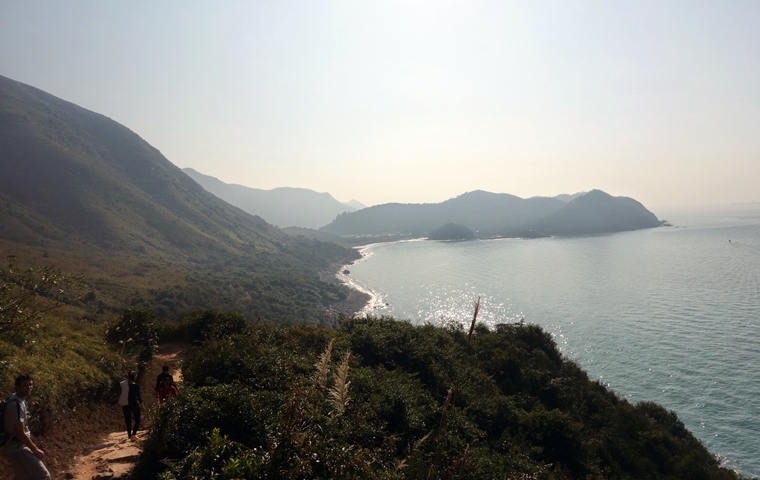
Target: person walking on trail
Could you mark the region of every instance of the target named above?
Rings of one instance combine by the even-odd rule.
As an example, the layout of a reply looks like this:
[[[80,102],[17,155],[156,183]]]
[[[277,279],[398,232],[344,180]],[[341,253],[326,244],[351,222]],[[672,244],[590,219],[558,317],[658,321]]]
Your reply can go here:
[[[50,474],[43,462],[45,454],[32,440],[28,424],[30,415],[27,399],[31,394],[34,386],[34,380],[30,375],[22,374],[15,379],[16,392],[6,400],[3,422],[4,433],[10,436],[10,440],[1,448],[3,454],[9,461],[13,467],[16,480],[51,480]]]
[[[136,382],[137,373],[133,371],[128,374],[128,379],[121,382],[121,393],[119,403],[122,406],[128,438],[131,439],[135,437],[140,425],[141,415],[141,410],[144,408],[139,386]],[[134,425],[131,423],[134,416]]]
[[[178,396],[178,390],[176,386],[172,385],[171,380],[165,379],[162,387],[159,391],[159,402],[162,403],[169,398]]]
[[[165,380],[169,380],[172,385],[173,383],[173,376],[169,372],[169,366],[162,366],[162,372],[157,376],[156,383],[155,391],[158,396],[160,391],[163,387]]]

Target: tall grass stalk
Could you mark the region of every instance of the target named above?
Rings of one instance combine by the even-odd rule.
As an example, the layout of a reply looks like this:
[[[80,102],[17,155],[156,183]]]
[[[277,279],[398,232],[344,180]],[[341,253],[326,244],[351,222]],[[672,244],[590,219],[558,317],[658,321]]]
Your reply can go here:
[[[329,400],[333,405],[335,407],[334,416],[339,416],[343,414],[349,401],[348,389],[351,382],[347,380],[348,372],[349,368],[350,352],[347,352],[339,365],[334,385],[329,390]]]
[[[477,316],[479,312],[480,306],[480,297],[477,298],[479,299],[475,302],[474,307],[474,313],[469,332],[467,339],[467,345],[469,346],[471,338],[476,322]]]
[[[333,339],[331,339],[328,344],[325,350],[321,355],[319,361],[315,364],[316,370],[314,378],[315,386],[322,389],[326,388],[333,344]]]

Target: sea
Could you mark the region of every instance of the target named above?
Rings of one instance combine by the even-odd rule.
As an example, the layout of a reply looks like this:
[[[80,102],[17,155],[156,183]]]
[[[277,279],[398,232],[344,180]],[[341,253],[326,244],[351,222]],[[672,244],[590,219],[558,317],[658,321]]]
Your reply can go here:
[[[577,361],[588,373],[631,402],[654,401],[677,413],[682,421],[725,466],[746,475],[760,477],[760,203],[741,205],[653,210],[658,218],[667,220],[672,226],[621,233],[562,238],[437,241],[417,240],[369,245],[361,249],[364,258],[349,266],[342,280],[374,297],[363,313],[391,316],[418,324],[470,323],[475,301],[481,300],[478,321],[489,325],[522,321],[538,324],[551,333],[564,356]]]

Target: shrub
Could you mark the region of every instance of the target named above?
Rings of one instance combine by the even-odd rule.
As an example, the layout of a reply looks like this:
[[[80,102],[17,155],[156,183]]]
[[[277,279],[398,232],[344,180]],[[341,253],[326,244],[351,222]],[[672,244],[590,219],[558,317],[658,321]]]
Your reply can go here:
[[[501,325],[493,331],[478,327],[469,344],[462,328],[421,327],[385,318],[377,319],[342,319],[339,329],[253,325],[225,338],[210,336],[191,349],[184,362],[187,385],[177,401],[163,407],[140,462],[139,478],[155,478],[163,461],[171,466],[162,478],[319,478],[420,479],[538,478],[553,479],[610,478],[739,478],[721,467],[685,428],[675,415],[652,403],[633,406],[587,376],[575,363],[563,359],[550,335],[535,325]]]
[[[191,343],[201,343],[205,341],[223,339],[236,334],[242,333],[248,325],[248,320],[242,315],[235,313],[220,312],[212,310],[205,310],[194,315],[187,319],[184,327],[186,340]]]
[[[126,309],[118,321],[109,328],[106,337],[123,355],[133,356],[141,364],[145,364],[152,359],[158,343],[158,336],[154,327],[155,316],[150,312],[141,310]]]

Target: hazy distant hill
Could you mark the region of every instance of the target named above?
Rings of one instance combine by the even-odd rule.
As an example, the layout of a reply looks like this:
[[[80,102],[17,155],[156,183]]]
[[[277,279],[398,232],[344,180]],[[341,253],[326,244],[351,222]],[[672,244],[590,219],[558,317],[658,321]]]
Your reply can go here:
[[[563,209],[548,216],[535,223],[534,229],[542,234],[553,235],[573,235],[614,232],[656,227],[660,225],[659,220],[639,202],[631,198],[625,197],[613,197],[600,190],[593,190],[569,202]]]
[[[257,315],[276,315],[294,320],[305,314],[313,322],[320,305],[330,303],[342,295],[338,290],[317,280],[316,270],[348,254],[339,246],[290,237],[258,217],[252,216],[208,193],[135,133],[102,115],[87,110],[32,87],[0,76],[0,255],[17,254],[20,261],[36,262],[41,255],[50,264],[92,276],[105,307],[118,308],[120,302],[129,301],[135,306],[159,304],[166,314],[195,306],[234,309]]]
[[[473,191],[443,202],[434,204],[403,204],[393,203],[374,206],[355,212],[341,215],[320,230],[342,235],[375,235],[391,233],[410,233],[422,236],[448,223],[463,225],[482,236],[498,234],[507,229],[526,227],[530,222],[561,209],[565,204],[561,201],[549,198],[539,197],[524,199],[508,194],[500,194],[481,191]]]
[[[571,194],[562,194],[554,196],[553,198],[560,200],[566,203],[568,203],[577,198],[581,196],[586,194],[588,192],[577,192],[579,193]]]
[[[360,210],[366,208],[366,205],[365,205],[358,201],[354,199],[350,200],[352,201],[346,202],[341,202],[345,205],[351,207],[355,210]]]
[[[202,174],[191,168],[184,168],[183,171],[211,193],[253,215],[257,215],[269,222],[282,227],[291,227],[318,228],[333,220],[339,213],[355,211],[357,209],[337,201],[328,193],[319,193],[312,190],[300,188],[282,187],[269,190],[265,190],[247,187],[240,185],[224,183],[216,178]]]
[[[407,234],[424,236],[448,223],[462,225],[475,232],[477,237],[501,236],[573,235],[627,230],[652,227],[660,225],[655,216],[636,201],[625,197],[612,197],[600,191],[596,190],[588,194],[578,196],[568,204],[556,198],[536,197],[524,199],[508,194],[499,194],[480,191],[469,192],[441,203],[433,204],[387,204],[374,206],[353,213],[343,214],[320,230],[340,235],[362,235]]]

